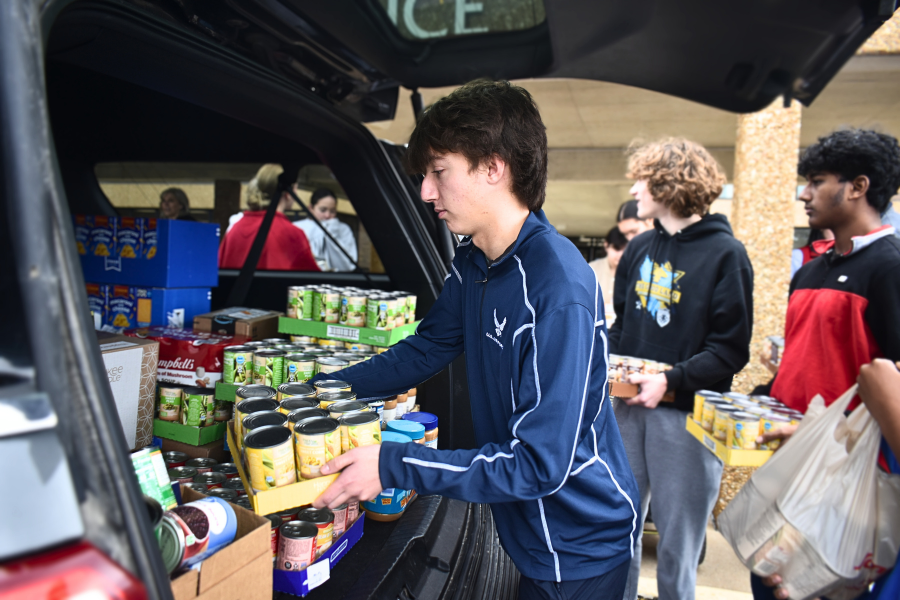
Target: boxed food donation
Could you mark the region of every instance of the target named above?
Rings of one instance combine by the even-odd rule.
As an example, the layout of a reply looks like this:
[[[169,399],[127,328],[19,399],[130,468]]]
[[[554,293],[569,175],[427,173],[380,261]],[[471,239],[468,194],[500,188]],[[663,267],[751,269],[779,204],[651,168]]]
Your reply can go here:
[[[129,449],[139,448],[148,445],[152,440],[157,369],[159,353],[159,344],[153,340],[142,340],[111,333],[97,332],[98,341],[119,417]]]

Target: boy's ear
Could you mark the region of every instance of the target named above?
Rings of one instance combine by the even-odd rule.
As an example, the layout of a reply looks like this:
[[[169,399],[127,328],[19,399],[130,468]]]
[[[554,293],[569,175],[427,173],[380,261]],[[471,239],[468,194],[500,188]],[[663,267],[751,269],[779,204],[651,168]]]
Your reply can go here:
[[[850,199],[856,200],[864,197],[868,191],[870,184],[870,179],[865,175],[860,175],[850,181],[851,186],[850,193]]]
[[[508,165],[499,155],[495,153],[490,158],[486,159],[485,164],[488,182],[495,184],[498,183],[506,173],[508,169]]]

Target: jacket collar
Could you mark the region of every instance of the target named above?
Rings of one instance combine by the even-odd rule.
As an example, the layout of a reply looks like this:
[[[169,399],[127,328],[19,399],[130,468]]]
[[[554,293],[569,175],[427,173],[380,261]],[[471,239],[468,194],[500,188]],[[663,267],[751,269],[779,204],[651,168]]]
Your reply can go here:
[[[837,256],[847,257],[862,250],[881,238],[895,235],[895,227],[888,225],[884,225],[876,229],[863,236],[856,236],[852,238],[852,247],[850,251],[843,255],[838,255],[833,252],[834,248],[834,240],[821,240],[814,243],[814,249],[821,254],[830,252]]]
[[[491,269],[507,261],[522,247],[538,236],[555,231],[542,210],[529,213],[515,241],[501,256],[491,263]],[[460,242],[460,246],[470,245],[467,256],[483,273],[487,273],[486,258],[482,250],[471,243],[471,237],[466,237]]]

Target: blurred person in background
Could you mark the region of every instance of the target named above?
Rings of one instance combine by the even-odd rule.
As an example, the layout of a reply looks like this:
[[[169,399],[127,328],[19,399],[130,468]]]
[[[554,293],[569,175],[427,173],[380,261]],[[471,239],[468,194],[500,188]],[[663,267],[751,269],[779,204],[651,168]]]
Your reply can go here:
[[[356,241],[350,227],[346,224],[337,219],[337,199],[333,192],[326,188],[321,188],[314,191],[311,197],[309,207],[313,215],[349,255],[352,261],[345,255],[310,217],[293,223],[297,227],[304,231],[309,241],[313,253],[322,270],[329,271],[353,271],[358,258]]]
[[[826,252],[830,246],[827,242],[834,239],[834,235],[829,229],[820,229],[812,228],[810,231],[807,244],[800,248],[794,249],[791,256],[791,279],[802,266]]]
[[[592,261],[588,264],[594,271],[601,289],[603,301],[606,307],[607,327],[611,326],[615,318],[615,313],[613,307],[613,293],[616,270],[628,243],[628,241],[616,225],[608,232],[603,242],[606,253],[605,257]]]
[[[160,195],[160,210],[159,219],[194,221],[196,220],[190,213],[190,205],[189,200],[185,192],[181,188],[172,187],[164,190]]]
[[[617,215],[617,227],[627,240],[630,241],[639,234],[654,229],[653,218],[640,218],[638,215],[638,200],[630,200],[623,203],[619,208]]]
[[[292,206],[293,198],[286,192],[279,193],[279,175],[284,171],[278,164],[267,164],[262,166],[247,188],[247,204],[249,208],[227,231],[219,250],[219,267],[225,269],[239,269],[243,266],[262,223],[269,203],[275,201],[279,203],[257,266],[260,270],[319,271],[305,233],[291,223],[283,213]]]
[[[616,321],[609,331],[609,353],[672,364],[672,369],[661,373],[630,375],[630,383],[639,385],[638,395],[618,401],[614,412],[642,500],[640,530],[650,508],[659,534],[657,573],[659,600],[692,600],[695,596],[697,570],[709,517],[718,497],[724,463],[685,431],[685,418],[692,410],[696,390],[730,391],[734,375],[748,363],[753,315],[753,270],[744,247],[734,236],[725,215],[709,213],[709,207],[720,194],[726,179],[722,168],[704,147],[682,138],[669,138],[630,149],[627,176],[635,182],[631,190],[637,201],[637,218],[653,220],[654,230],[635,237],[629,243],[616,272],[614,299]],[[624,600],[636,600],[641,561],[641,544],[634,551]],[[674,400],[662,401],[670,390]]]

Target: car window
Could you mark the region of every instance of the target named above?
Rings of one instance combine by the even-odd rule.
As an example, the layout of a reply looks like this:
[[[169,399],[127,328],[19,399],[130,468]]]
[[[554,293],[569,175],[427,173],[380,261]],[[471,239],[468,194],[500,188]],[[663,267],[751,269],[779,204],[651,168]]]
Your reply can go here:
[[[483,0],[479,2],[460,0],[453,2],[441,0],[374,0],[403,38],[417,41],[438,38],[448,38],[472,35],[527,30],[546,21],[543,0]]]
[[[115,162],[98,164],[95,169],[98,185],[120,217],[163,217],[163,195],[170,202],[171,190],[180,190],[189,205],[189,216],[193,220],[220,224],[222,237],[243,218],[243,213],[248,210],[248,186],[262,165],[258,163],[160,163]],[[352,236],[342,238],[356,245],[357,262],[363,270],[373,273],[384,273],[384,267],[352,204],[331,171],[325,165],[307,165],[301,168],[298,176],[297,195],[308,207],[314,190],[326,188],[337,194],[336,219],[347,226]],[[308,220],[309,215],[296,205],[283,213],[292,223],[300,223],[312,241],[321,236],[318,227]],[[342,264],[340,270],[349,270],[349,264]],[[336,267],[326,263],[325,268],[331,270]]]

